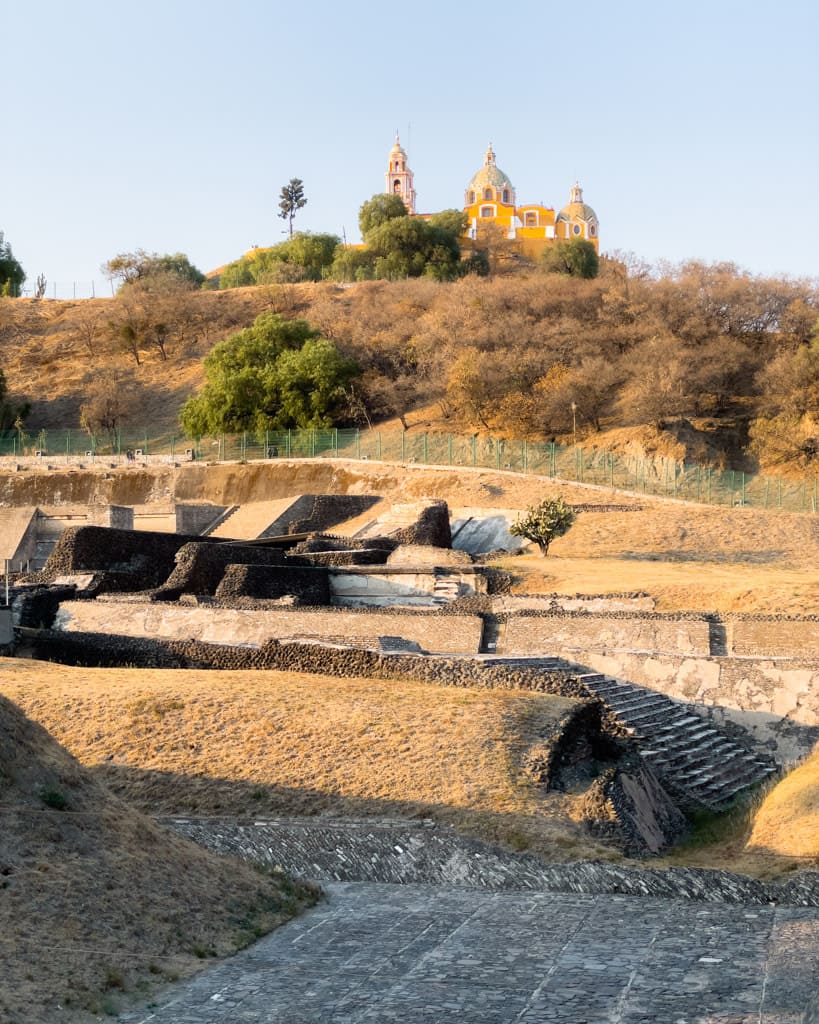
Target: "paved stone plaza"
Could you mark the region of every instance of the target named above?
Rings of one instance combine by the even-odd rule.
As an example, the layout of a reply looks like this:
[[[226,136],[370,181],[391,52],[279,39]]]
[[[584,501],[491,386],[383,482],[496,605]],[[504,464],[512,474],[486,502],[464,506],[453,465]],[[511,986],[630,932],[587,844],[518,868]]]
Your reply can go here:
[[[552,1024],[797,1024],[819,978],[819,911],[813,908],[736,905],[627,896],[475,891],[447,886],[335,883],[326,887],[327,898],[306,914],[239,955],[164,993],[158,1007],[121,1016],[123,1024],[448,1024]]]

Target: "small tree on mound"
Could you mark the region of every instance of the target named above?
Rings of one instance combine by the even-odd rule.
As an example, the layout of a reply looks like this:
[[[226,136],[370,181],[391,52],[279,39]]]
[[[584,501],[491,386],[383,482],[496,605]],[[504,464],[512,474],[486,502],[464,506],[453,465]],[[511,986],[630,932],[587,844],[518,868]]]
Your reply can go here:
[[[509,530],[512,535],[522,537],[535,543],[539,546],[542,556],[546,557],[550,545],[553,540],[566,534],[576,520],[576,512],[561,498],[545,499],[537,505],[528,508],[524,517],[516,521]]]

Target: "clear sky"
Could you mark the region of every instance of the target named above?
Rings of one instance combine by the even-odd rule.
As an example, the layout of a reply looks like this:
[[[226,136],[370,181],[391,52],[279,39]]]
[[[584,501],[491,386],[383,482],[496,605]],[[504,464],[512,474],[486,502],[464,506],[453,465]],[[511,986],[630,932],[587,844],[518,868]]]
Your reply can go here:
[[[0,156],[0,227],[32,282],[42,271],[61,296],[102,286],[101,262],[122,251],[184,252],[205,272],[240,256],[248,247],[282,241],[285,224],[276,217],[279,188],[292,177],[303,178],[308,204],[297,217],[296,229],[333,232],[356,241],[360,202],[383,190],[386,161],[397,128],[410,158],[421,212],[462,206],[464,190],[490,142],[520,201],[564,206],[576,177],[599,217],[602,251],[629,250],[646,259],[731,261],[757,274],[819,275],[819,6],[815,0],[686,0],[591,0],[587,2],[410,0],[399,3],[255,0],[38,0],[33,8],[14,0],[0,0],[0,49],[5,87]]]

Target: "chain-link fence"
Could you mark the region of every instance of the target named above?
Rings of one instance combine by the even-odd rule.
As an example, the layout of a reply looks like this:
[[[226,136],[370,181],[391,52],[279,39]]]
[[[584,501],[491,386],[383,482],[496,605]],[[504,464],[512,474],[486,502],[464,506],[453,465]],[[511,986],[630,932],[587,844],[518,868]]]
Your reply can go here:
[[[453,466],[507,470],[702,503],[767,508],[816,513],[818,509],[817,479],[788,479],[680,463],[671,459],[622,456],[598,449],[442,433],[411,433],[395,431],[329,429],[273,431],[188,438],[182,435],[141,430],[114,432],[110,436],[93,438],[81,430],[42,431],[33,434],[15,430],[0,433],[0,459],[23,464],[89,464],[100,461],[118,464],[196,461],[215,462],[330,457],[437,466]]]

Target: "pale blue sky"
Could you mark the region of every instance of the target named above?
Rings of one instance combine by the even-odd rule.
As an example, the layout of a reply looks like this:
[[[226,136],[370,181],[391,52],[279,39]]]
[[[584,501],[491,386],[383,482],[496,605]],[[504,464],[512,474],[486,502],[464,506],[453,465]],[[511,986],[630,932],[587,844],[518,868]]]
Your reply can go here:
[[[463,205],[463,193],[490,140],[521,201],[563,206],[576,176],[599,217],[602,250],[629,250],[648,260],[731,260],[755,273],[818,274],[819,204],[819,6],[812,0],[747,3],[719,0],[668,4],[635,0],[558,4],[535,0],[397,3],[257,0],[73,0],[39,0],[33,9],[15,0],[0,0],[0,49],[5,87],[0,170],[0,225],[32,282],[42,271],[63,295],[102,281],[99,265],[121,250],[183,251],[204,271],[237,257],[252,245],[281,241],[285,224],[276,217],[279,188],[292,176],[303,178],[308,199],[295,227],[356,237],[360,203],[383,188],[387,154],[397,128],[408,153],[422,212]]]

